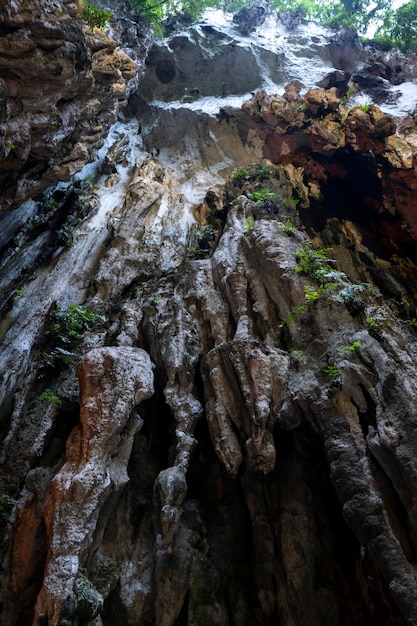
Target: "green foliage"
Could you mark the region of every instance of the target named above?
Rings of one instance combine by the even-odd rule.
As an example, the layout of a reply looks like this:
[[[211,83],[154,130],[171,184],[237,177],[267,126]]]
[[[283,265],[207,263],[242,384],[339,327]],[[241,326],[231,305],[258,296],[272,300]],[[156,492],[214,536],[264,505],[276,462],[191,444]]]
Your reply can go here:
[[[15,144],[8,138],[6,138],[5,142],[5,146],[10,150],[14,150],[15,148]]]
[[[264,180],[270,178],[274,173],[275,168],[271,166],[266,163],[260,162],[262,163],[255,163],[246,169],[242,168],[237,170],[232,177],[232,182],[241,183],[247,181]]]
[[[294,350],[291,352],[291,356],[297,361],[299,361],[303,358],[304,354],[304,351],[302,350]]]
[[[58,202],[52,195],[47,197],[42,201],[42,210],[47,211],[52,210],[58,207]]]
[[[244,169],[239,169],[233,174],[232,179],[235,182],[242,182],[246,179],[247,175],[247,171]]]
[[[252,217],[246,217],[245,222],[243,228],[243,232],[245,233],[252,229],[254,226],[254,221]]]
[[[307,310],[310,303],[308,302],[305,303],[295,308],[294,309],[292,312],[294,314],[298,314],[303,312]],[[292,318],[292,315],[289,316]]]
[[[337,366],[333,365],[329,365],[324,369],[324,373],[334,381],[337,382],[341,382],[341,371]]]
[[[348,88],[346,93],[341,100],[341,103],[344,105],[356,94],[358,90],[355,84],[350,84]]]
[[[58,407],[62,405],[62,401],[60,397],[53,393],[53,392],[50,388],[46,388],[38,397],[39,400],[46,403],[51,404],[56,407]]]
[[[300,10],[305,18],[321,22],[333,27],[348,26],[365,35],[371,25],[378,30],[375,39],[398,47],[405,52],[417,50],[417,0],[412,0],[399,8],[393,9],[391,0],[269,0],[273,10]],[[153,26],[158,34],[163,34],[165,21],[172,16],[185,15],[193,22],[208,8],[224,9],[229,12],[236,12],[252,4],[249,0],[128,0],[131,6],[142,18]],[[95,13],[100,11],[95,7],[82,15],[89,25],[102,27],[103,19]],[[305,106],[301,103],[298,110],[303,111]],[[108,21],[109,16],[104,21]]]
[[[79,16],[82,19],[87,23],[90,30],[91,31],[96,27],[100,29],[103,29],[107,27],[109,21],[112,17],[112,13],[105,9],[101,10],[94,5],[85,0],[83,9]]]
[[[374,293],[378,295],[379,290],[365,283],[352,283],[342,287],[338,293],[343,300],[351,314],[357,314],[363,311],[365,307],[365,302],[364,297]]]
[[[296,208],[299,202],[299,200],[291,197],[292,198],[285,198],[282,200],[282,204],[285,206]]]
[[[23,298],[25,295],[25,291],[26,290],[17,288],[14,292],[14,302],[16,302]]]
[[[211,253],[212,245],[215,239],[215,234],[213,225],[208,224],[206,225],[200,225],[197,229],[196,236],[197,246],[195,250],[195,255],[201,258],[207,257]]]
[[[399,48],[406,53],[417,50],[417,0],[411,0],[394,10],[390,0],[270,0],[274,9],[285,10],[300,9],[305,18],[319,21],[333,27],[348,26],[365,35],[371,25],[376,29],[376,40]],[[346,103],[353,94],[348,92],[345,97]]]
[[[370,286],[363,283],[355,284],[357,283],[352,283],[343,288],[339,291],[339,295],[341,296],[344,301],[349,300],[356,297],[361,293],[365,292]]]
[[[344,273],[334,269],[328,264],[336,262],[329,258],[332,248],[324,248],[314,249],[309,243],[303,248],[296,250],[295,254],[297,259],[297,266],[295,271],[307,274],[311,276],[323,284],[328,285],[337,281],[347,279]]]
[[[75,243],[75,225],[65,222],[62,226],[57,232],[57,236],[62,240],[67,247],[72,247]]]
[[[53,347],[50,351],[43,354],[44,364],[50,367],[63,367],[68,366],[76,355],[75,348],[82,339],[84,332],[93,328],[100,320],[100,316],[87,309],[80,305],[72,304],[64,310],[58,306],[51,316],[51,325],[50,330],[46,332]]]
[[[350,345],[345,347],[341,347],[337,349],[337,353],[338,352],[348,355],[353,353],[360,348],[360,341],[356,340]]]
[[[290,235],[294,234],[298,232],[297,228],[293,225],[290,219],[287,219],[283,226],[284,228],[284,232],[289,235]]]
[[[376,331],[380,331],[382,324],[385,320],[385,318],[381,315],[376,314],[371,316],[367,316],[365,320],[371,330]]]
[[[318,271],[321,271],[323,265],[327,265],[329,259],[329,255],[332,251],[332,248],[313,249],[310,244],[306,244],[303,249],[298,249],[295,253],[298,265],[295,271],[313,275]]]
[[[223,3],[219,0],[129,0],[132,7],[138,14],[143,19],[154,27],[157,34],[162,36],[163,32],[163,24],[169,17],[181,14],[187,16],[191,21],[195,21],[207,8],[222,8]]]
[[[89,597],[91,589],[90,584],[88,580],[84,574],[79,574],[75,580],[73,586],[76,597],[78,601],[87,600]]]
[[[294,271],[304,273],[309,275],[315,279],[320,283],[318,287],[314,287],[310,285],[305,285],[304,289],[305,303],[293,309],[287,317],[280,322],[280,328],[291,323],[294,319],[294,315],[306,311],[313,303],[339,286],[341,280],[347,280],[345,273],[334,269],[329,264],[335,261],[328,258],[333,248],[326,248],[314,249],[309,242],[302,248],[296,250],[297,266]]]
[[[406,320],[409,324],[415,327],[417,327],[417,319],[415,318],[410,319]]]
[[[283,318],[279,324],[279,328],[282,328],[291,324],[294,318],[294,316],[292,312],[287,316],[288,317]]]
[[[400,48],[403,52],[407,53],[417,50],[417,0],[411,0],[396,10],[388,9],[383,16],[382,23],[379,27],[375,39],[383,42],[387,42],[393,46]]]
[[[281,328],[293,322],[294,316],[303,312],[307,310],[313,303],[326,294],[338,284],[335,283],[330,283],[326,284],[321,284],[318,288],[314,288],[308,285],[304,286],[305,303],[294,308],[287,317],[282,320],[279,326]]]
[[[314,288],[308,285],[305,285],[304,288],[305,299],[307,304],[311,304],[312,303],[318,299],[328,291],[324,285],[320,285],[318,289],[314,289]]]
[[[263,188],[258,190],[250,192],[250,194],[248,194],[253,201],[257,204],[261,204],[263,202],[267,200],[273,200],[277,198],[277,194],[272,192],[268,189],[267,188]]]

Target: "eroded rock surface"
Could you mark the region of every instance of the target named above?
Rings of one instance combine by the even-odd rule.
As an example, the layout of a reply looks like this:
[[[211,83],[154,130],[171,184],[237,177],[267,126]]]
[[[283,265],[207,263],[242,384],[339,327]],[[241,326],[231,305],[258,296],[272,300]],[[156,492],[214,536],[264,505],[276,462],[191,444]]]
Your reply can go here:
[[[58,181],[67,181],[87,163],[93,161],[120,109],[137,85],[137,68],[133,59],[121,49],[116,49],[116,42],[99,29],[90,30],[78,17],[82,8],[82,2],[51,3],[40,0],[33,2],[9,2],[5,0],[1,3],[0,20],[2,35],[0,42],[0,66],[1,70],[0,93],[0,183],[2,187],[1,211],[18,205]]]
[[[207,93],[194,91],[179,105],[184,89],[197,35],[217,38],[216,55],[223,46],[237,59],[228,39],[204,23],[151,49],[141,95],[131,99],[130,110],[140,118],[117,130],[91,190],[95,208],[86,213],[69,246],[51,245],[50,232],[63,228],[62,214],[74,200],[81,204],[85,188],[51,196],[60,208],[27,206],[17,212],[18,225],[7,222],[2,244],[7,252],[4,273],[0,353],[2,377],[0,422],[3,441],[0,468],[2,531],[1,620],[10,626],[131,625],[180,626],[184,624],[316,626],[400,626],[417,624],[417,548],[415,430],[417,321],[415,124],[412,117],[399,121],[369,102],[353,108],[343,101],[354,62],[362,63],[363,50],[354,37],[351,52],[338,46],[353,34],[338,34],[319,62],[320,85],[304,85],[295,72],[278,97],[261,89],[240,110],[233,107],[207,73]],[[70,303],[82,304],[88,320],[73,343],[57,307],[71,317]],[[213,86],[224,107],[205,111],[203,100]],[[26,247],[10,245],[12,231],[28,241],[25,273],[20,268]],[[343,52],[345,68],[325,68],[322,61]],[[25,224],[25,217],[46,214],[53,225]],[[295,15],[288,37],[307,32]],[[155,97],[167,101],[146,103],[155,80]],[[197,59],[205,66],[208,48]],[[315,44],[305,46],[310,59]]]

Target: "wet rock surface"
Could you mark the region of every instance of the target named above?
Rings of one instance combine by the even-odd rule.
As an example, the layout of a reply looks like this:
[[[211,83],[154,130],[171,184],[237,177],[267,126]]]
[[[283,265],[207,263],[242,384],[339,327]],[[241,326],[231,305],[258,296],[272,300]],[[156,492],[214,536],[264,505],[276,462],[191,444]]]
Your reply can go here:
[[[0,21],[3,32],[0,43],[0,65],[1,71],[0,94],[1,101],[0,126],[0,183],[2,187],[1,211],[9,210],[59,181],[67,181],[87,163],[93,161],[119,111],[137,86],[138,55],[128,48],[128,53],[116,47],[116,42],[99,29],[90,30],[79,17],[83,3],[62,2],[62,6],[41,1],[30,3],[22,0],[18,2],[2,2]],[[125,21],[117,27],[119,39],[125,43],[132,26]]]
[[[415,409],[417,378],[415,365],[417,301],[415,118],[395,119],[373,104],[343,100],[352,68],[329,67],[325,51],[315,70],[322,85],[302,83],[297,67],[278,95],[260,89],[240,109],[218,91],[209,72],[207,91],[177,102],[196,75],[185,76],[198,33],[229,45],[232,35],[203,23],[152,48],[139,95],[132,97],[125,116],[111,132],[105,154],[86,179],[18,209],[15,221],[4,219],[2,236],[1,415],[0,493],[2,542],[1,621],[10,625],[240,625],[245,624],[403,626],[417,623]],[[306,25],[291,22],[288,37],[305,35]],[[303,44],[309,56],[317,43]],[[205,110],[211,87],[216,95]],[[75,203],[74,221],[65,221]],[[244,95],[236,82],[233,95]]]

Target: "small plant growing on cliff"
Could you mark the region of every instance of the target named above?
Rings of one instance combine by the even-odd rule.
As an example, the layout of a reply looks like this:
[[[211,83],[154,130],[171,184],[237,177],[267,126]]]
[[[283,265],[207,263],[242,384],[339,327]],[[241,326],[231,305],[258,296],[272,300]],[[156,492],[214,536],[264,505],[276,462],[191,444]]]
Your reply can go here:
[[[74,246],[75,242],[75,226],[67,223],[64,223],[61,228],[57,232],[57,236],[64,242],[65,246],[70,247]]]
[[[73,588],[78,601],[87,600],[89,597],[91,589],[90,584],[88,580],[84,574],[78,574],[77,578],[75,579]]]
[[[385,318],[381,315],[374,315],[370,316],[366,316],[365,320],[370,329],[377,332],[381,329],[382,323],[384,322]]]
[[[15,149],[15,145],[10,139],[6,138],[5,142],[5,146],[10,150],[14,150]]]
[[[283,226],[285,234],[292,235],[298,232],[297,229],[292,223],[290,219],[287,219],[284,224]]]
[[[44,353],[44,364],[51,367],[60,367],[69,365],[76,354],[74,350],[76,346],[81,340],[84,332],[93,328],[101,318],[100,316],[80,305],[72,304],[65,309],[57,307],[51,316],[51,327],[47,334],[53,347],[51,351]]]
[[[208,257],[212,249],[212,246],[215,239],[215,234],[213,225],[209,224],[197,226],[196,234],[196,246],[188,249],[188,251],[194,255],[199,258],[204,258]]]
[[[301,313],[305,311],[316,301],[337,286],[337,283],[325,283],[327,284],[322,284],[317,288],[312,287],[309,285],[304,285],[304,292],[305,300],[304,304],[299,305],[292,310],[289,315],[280,322],[279,327],[282,328],[285,326],[290,324],[294,320],[294,316]]]
[[[243,228],[243,232],[245,233],[252,229],[254,226],[254,222],[253,218],[249,216],[250,217],[246,217],[245,222]]]
[[[360,347],[360,341],[356,340],[351,345],[344,347],[337,348],[337,352],[339,352],[347,355],[352,354],[357,351]]]
[[[351,97],[356,94],[358,90],[356,86],[352,84],[350,85],[349,85],[348,89],[345,95],[341,100],[341,102],[344,106],[349,101]]]
[[[43,402],[50,404],[55,407],[58,407],[62,405],[62,401],[60,397],[53,393],[53,392],[50,388],[46,388],[38,397],[38,399]]]
[[[296,272],[300,272],[308,274],[320,282],[329,285],[334,285],[336,281],[342,280],[346,279],[346,274],[333,268],[328,264],[336,262],[329,258],[332,248],[326,248],[314,249],[308,244],[301,249],[298,249],[295,253],[297,260]]]
[[[264,180],[272,176],[276,168],[266,163],[255,163],[247,169],[241,168],[235,171],[232,177],[232,182],[236,183],[240,183],[246,181],[253,180]]]
[[[340,370],[337,366],[333,365],[329,365],[324,369],[324,373],[335,382],[341,382],[341,372]]]
[[[295,255],[297,259],[297,266],[295,271],[297,272],[309,274],[314,276],[317,274],[321,275],[324,266],[326,266],[330,262],[334,261],[328,258],[333,249],[331,248],[314,249],[308,244],[301,249],[296,250]]]
[[[304,351],[302,350],[293,350],[290,354],[292,360],[295,365],[297,365],[301,364],[304,358]]]
[[[319,298],[327,293],[334,284],[325,285],[321,284],[318,289],[314,289],[314,288],[308,285],[304,285],[304,292],[306,303],[310,304],[319,299]]]
[[[87,23],[90,31],[92,31],[96,27],[100,29],[104,29],[108,26],[108,22],[112,17],[112,13],[105,9],[101,10],[94,5],[86,1],[85,0],[83,9],[79,16]]]
[[[257,204],[261,204],[263,202],[267,200],[273,200],[277,198],[277,194],[273,192],[266,188],[263,188],[256,191],[254,191],[249,194],[248,194],[253,201]]]
[[[17,302],[22,299],[25,295],[25,290],[23,289],[18,289],[15,289],[14,294],[14,299],[13,297],[14,302]]]
[[[232,178],[233,182],[242,182],[246,179],[247,175],[247,173],[245,169],[239,169],[234,173]]]
[[[299,203],[299,199],[288,197],[289,198],[284,198],[282,201],[283,205],[286,206],[294,208],[296,208]]]

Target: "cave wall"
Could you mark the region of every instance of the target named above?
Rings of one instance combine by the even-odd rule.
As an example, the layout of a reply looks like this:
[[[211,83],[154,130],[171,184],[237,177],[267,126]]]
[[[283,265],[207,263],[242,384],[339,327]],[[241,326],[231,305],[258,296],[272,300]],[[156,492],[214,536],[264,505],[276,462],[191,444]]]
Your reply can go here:
[[[124,19],[115,24],[115,32],[119,45],[100,29],[91,30],[79,17],[83,4],[81,0],[58,3],[2,0],[0,8],[0,103],[0,181],[2,192],[0,210],[5,211],[18,206],[31,197],[60,181],[67,181],[87,163],[96,159],[97,153],[120,110],[126,105],[129,95],[136,89],[147,38],[146,28],[142,34],[135,23]]]
[[[375,106],[347,108],[336,89],[312,88],[303,95],[290,83],[281,97],[258,93],[240,109],[224,109],[215,120],[193,125],[202,162],[211,163],[215,156],[209,140],[215,126],[225,145],[233,138],[233,156],[243,156],[225,185],[216,185],[190,207],[176,177],[182,175],[163,165],[163,155],[142,153],[129,163],[131,130],[119,133],[102,167],[101,183],[109,194],[119,186],[122,169],[130,166],[120,202],[99,222],[100,189],[88,189],[97,199],[71,246],[52,245],[19,282],[4,286],[12,295],[3,302],[0,405],[1,435],[0,503],[2,540],[1,621],[8,625],[247,625],[409,625],[417,623],[415,410],[416,284],[415,233],[416,184],[412,120],[401,136],[394,120]],[[73,302],[88,311],[72,344],[61,314]],[[144,145],[163,133],[154,122],[141,118]],[[64,213],[74,201],[73,188],[54,198]],[[20,261],[23,249],[7,245],[11,265]],[[21,231],[35,242],[38,232]],[[134,97],[130,110],[141,114]]]

